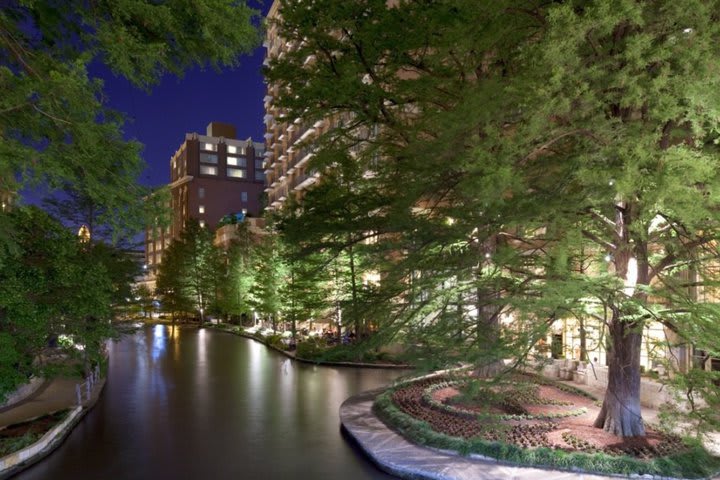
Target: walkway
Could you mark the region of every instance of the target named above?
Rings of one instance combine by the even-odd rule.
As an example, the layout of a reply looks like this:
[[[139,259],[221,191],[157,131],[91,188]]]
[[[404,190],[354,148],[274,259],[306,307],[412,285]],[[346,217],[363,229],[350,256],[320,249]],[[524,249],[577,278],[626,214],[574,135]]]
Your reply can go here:
[[[48,381],[29,397],[18,403],[8,407],[0,411],[0,428],[32,419],[57,411],[77,406],[76,385],[81,382],[78,378],[58,378]],[[99,394],[100,389],[96,388],[93,397]]]
[[[343,426],[348,433],[379,468],[392,474],[404,478],[442,480],[475,480],[494,479],[514,480],[518,479],[557,480],[602,480],[627,477],[559,471],[532,467],[522,467],[504,464],[492,459],[475,456],[465,457],[413,444],[389,428],[375,416],[372,410],[373,400],[378,392],[367,392],[344,401],[340,409],[340,419]]]

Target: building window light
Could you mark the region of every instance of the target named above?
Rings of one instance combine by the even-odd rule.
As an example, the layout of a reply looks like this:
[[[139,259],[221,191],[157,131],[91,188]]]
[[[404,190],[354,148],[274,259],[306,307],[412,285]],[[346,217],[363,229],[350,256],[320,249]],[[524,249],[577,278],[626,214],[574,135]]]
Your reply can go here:
[[[241,201],[243,202],[247,202],[248,200],[248,196],[247,192],[243,191],[242,193],[241,191]]]
[[[245,147],[240,147],[232,145],[227,145],[227,150],[228,154],[238,154],[245,155],[246,151]]]
[[[200,174],[205,175],[217,175],[217,167],[213,166],[201,165],[200,168]]]
[[[227,177],[238,178],[246,178],[246,174],[245,170],[236,168],[227,168]]]
[[[217,151],[217,144],[209,143],[203,143],[202,148],[203,150],[212,151]]]
[[[204,220],[200,220],[199,223],[199,225],[201,228],[205,228],[206,224]]]
[[[205,213],[205,209],[204,205],[200,205],[198,209],[198,210],[200,214],[204,214]]]
[[[202,187],[201,186],[198,190],[198,197],[202,199],[203,198],[205,197],[205,189]]]
[[[243,167],[243,168],[247,166],[247,161],[245,157],[241,157],[229,156],[227,158],[227,165],[230,166]]]

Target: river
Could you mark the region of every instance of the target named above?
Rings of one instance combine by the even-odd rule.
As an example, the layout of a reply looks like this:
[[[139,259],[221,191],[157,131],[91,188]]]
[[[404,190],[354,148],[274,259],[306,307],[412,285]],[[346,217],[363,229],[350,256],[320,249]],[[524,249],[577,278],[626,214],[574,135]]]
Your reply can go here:
[[[21,480],[42,479],[155,479],[338,479],[345,480],[394,478],[379,471],[341,435],[338,411],[340,405],[348,396],[385,385],[401,374],[397,371],[374,369],[321,367],[294,362],[254,341],[214,330],[156,325],[109,344],[110,366],[105,391],[96,405],[57,450],[45,459],[16,477]]]

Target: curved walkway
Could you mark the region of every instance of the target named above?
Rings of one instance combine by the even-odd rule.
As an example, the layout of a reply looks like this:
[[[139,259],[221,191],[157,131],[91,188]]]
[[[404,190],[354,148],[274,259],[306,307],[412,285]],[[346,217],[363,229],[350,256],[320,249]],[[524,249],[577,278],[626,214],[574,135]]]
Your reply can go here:
[[[606,480],[612,478],[628,478],[620,475],[614,476],[552,470],[535,467],[523,467],[500,463],[494,459],[475,456],[463,457],[456,454],[420,446],[412,443],[389,428],[374,415],[372,407],[375,396],[380,392],[367,392],[347,399],[340,407],[340,418],[342,426],[368,456],[380,469],[397,476],[410,479],[457,480],[525,479],[552,480]],[[635,478],[653,478],[648,476],[638,476]]]

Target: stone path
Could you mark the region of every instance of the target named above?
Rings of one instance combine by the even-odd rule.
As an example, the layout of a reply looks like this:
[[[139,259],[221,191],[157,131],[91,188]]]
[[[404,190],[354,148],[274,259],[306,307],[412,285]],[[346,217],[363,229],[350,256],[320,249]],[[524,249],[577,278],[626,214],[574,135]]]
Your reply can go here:
[[[340,419],[344,428],[360,447],[380,469],[399,477],[413,479],[452,480],[475,480],[496,479],[513,480],[517,479],[558,480],[602,480],[627,477],[561,471],[529,467],[520,467],[500,463],[493,459],[481,458],[477,456],[465,457],[415,445],[390,429],[372,413],[372,404],[377,392],[368,392],[350,398],[343,403],[340,409]]]
[[[74,386],[82,381],[77,378],[57,378],[47,382],[28,398],[0,412],[0,428],[42,416],[57,411],[77,406],[76,387]]]

